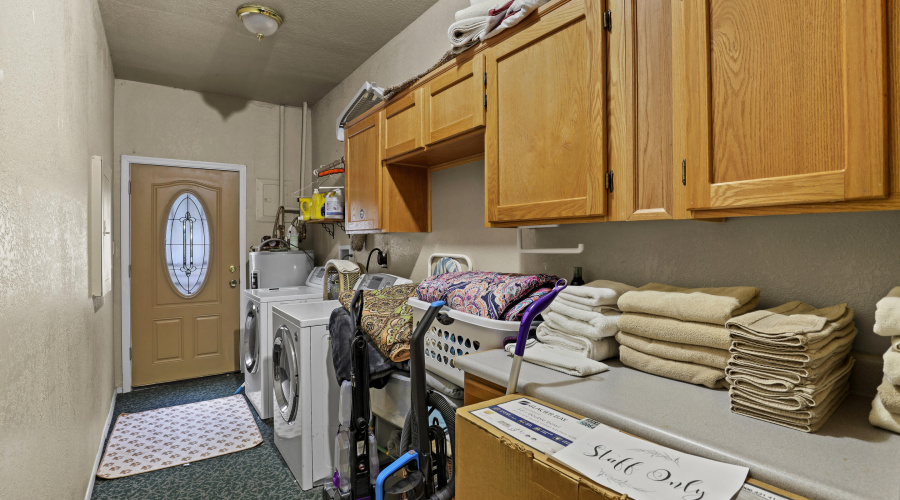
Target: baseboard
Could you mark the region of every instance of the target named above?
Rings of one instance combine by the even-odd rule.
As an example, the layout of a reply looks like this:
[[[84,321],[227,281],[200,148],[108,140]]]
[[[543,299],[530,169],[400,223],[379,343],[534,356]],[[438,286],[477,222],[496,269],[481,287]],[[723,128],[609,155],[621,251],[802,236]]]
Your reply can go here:
[[[91,499],[96,478],[96,474],[100,465],[102,458],[107,435],[112,422],[117,396],[119,390],[118,388],[113,391],[108,415],[102,433],[98,451],[92,471],[88,486],[86,491],[85,500],[89,500]]]

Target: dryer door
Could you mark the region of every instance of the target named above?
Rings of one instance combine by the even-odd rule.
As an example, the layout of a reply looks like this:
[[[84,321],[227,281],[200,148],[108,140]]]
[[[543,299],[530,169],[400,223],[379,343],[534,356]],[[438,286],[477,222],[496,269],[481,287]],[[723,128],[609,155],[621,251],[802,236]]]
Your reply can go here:
[[[244,338],[244,343],[243,347],[244,357],[243,362],[247,373],[256,373],[259,368],[260,351],[259,312],[259,306],[250,301],[247,310],[247,315],[245,319]]]
[[[290,331],[285,325],[276,330],[273,346],[274,392],[276,400],[276,405],[283,419],[289,424],[293,424],[297,415],[299,403],[300,382],[299,377],[297,346]]]

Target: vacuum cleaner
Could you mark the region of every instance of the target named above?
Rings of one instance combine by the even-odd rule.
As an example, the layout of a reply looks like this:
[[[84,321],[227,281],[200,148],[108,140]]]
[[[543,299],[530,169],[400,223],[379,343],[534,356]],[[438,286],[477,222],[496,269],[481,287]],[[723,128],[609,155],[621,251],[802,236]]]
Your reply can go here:
[[[354,336],[351,342],[351,380],[344,383],[341,392],[341,413],[350,415],[342,417],[341,428],[335,440],[336,470],[331,483],[325,486],[326,497],[332,500],[451,500],[455,493],[454,473],[448,472],[455,439],[454,425],[455,407],[443,395],[427,388],[426,383],[424,345],[425,335],[436,318],[445,326],[454,320],[440,311],[445,302],[433,302],[413,332],[410,341],[411,410],[406,419],[401,437],[401,456],[380,472],[374,436],[369,426],[370,416],[368,353],[368,335],[362,331],[362,293],[358,290],[352,301],[350,311],[354,326]],[[447,427],[447,432],[435,421],[432,425],[428,425],[428,416],[434,411],[439,412]],[[394,475],[401,476],[395,481],[387,481]],[[450,450],[446,446],[449,436]]]

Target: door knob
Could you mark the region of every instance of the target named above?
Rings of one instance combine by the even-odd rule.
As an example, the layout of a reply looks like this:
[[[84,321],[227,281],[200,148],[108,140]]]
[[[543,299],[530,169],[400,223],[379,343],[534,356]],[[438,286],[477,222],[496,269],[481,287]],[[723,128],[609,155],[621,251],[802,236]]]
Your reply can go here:
[[[229,266],[229,270],[232,274],[233,273],[236,271],[236,267],[234,265],[230,265],[232,266]]]
[[[232,288],[236,288],[237,284],[237,280],[234,280],[234,279],[230,281],[230,287]]]

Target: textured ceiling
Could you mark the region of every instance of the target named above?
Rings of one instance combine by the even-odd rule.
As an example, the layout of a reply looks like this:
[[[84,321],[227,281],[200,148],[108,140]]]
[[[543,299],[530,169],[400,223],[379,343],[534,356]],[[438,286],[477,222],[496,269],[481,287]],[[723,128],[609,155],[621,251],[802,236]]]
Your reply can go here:
[[[116,78],[240,97],[277,104],[300,105],[304,102],[314,103],[347,76],[371,55],[434,4],[437,0],[266,0],[260,3],[276,10],[284,17],[284,23],[274,36],[259,41],[245,29],[235,14],[236,8],[246,2],[234,0],[98,0],[112,58]]]

